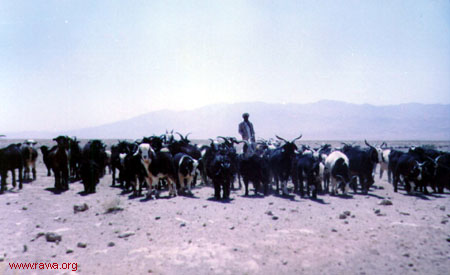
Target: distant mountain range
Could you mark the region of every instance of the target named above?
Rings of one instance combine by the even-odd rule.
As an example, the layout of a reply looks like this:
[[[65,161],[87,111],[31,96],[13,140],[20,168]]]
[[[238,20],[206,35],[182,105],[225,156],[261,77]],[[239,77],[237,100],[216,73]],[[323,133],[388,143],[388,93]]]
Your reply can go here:
[[[366,104],[352,104],[343,102],[323,100],[315,103],[305,104],[273,104],[257,102],[226,104],[215,104],[188,111],[173,111],[165,110],[152,112],[129,119],[99,126],[62,132],[27,132],[5,133],[8,138],[52,138],[61,134],[86,138],[127,138],[134,139],[155,134],[162,134],[173,129],[183,134],[191,132],[190,139],[204,139],[220,135],[227,136],[238,136],[238,125],[242,119],[241,116],[244,111],[250,113],[250,120],[254,125],[257,137],[269,138],[278,135],[287,139],[291,139],[303,133],[303,139],[310,140],[359,140],[363,139],[376,140],[450,140],[450,105],[436,104],[419,104],[415,103],[395,105],[377,106]]]

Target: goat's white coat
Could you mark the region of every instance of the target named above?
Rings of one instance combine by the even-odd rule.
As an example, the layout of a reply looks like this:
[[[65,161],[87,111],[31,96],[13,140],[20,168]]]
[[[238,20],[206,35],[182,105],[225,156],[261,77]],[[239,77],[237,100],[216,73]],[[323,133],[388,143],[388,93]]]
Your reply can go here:
[[[185,158],[189,158],[192,159],[193,163],[193,169],[189,175],[185,176],[180,173],[178,173],[178,177],[181,188],[184,189],[185,187],[185,181],[186,179],[186,184],[189,192],[191,192],[191,185],[194,179],[197,169],[198,165],[198,161],[187,155],[184,155],[180,160],[178,164],[178,167],[182,167],[181,166]]]
[[[330,181],[331,187],[331,193],[336,194],[337,190],[337,186],[339,179],[335,178],[331,173],[331,172],[335,165],[336,161],[342,158],[347,166],[349,166],[349,161],[347,156],[343,153],[339,151],[333,151],[325,160],[325,169],[329,174],[331,182]],[[349,188],[348,183],[345,183],[345,189],[344,193],[347,193]]]

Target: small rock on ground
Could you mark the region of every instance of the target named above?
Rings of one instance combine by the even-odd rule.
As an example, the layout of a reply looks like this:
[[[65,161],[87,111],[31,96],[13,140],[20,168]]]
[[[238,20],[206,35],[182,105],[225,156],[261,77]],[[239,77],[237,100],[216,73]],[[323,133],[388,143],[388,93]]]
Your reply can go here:
[[[88,205],[85,203],[84,203],[80,205],[75,205],[73,206],[74,212],[74,213],[83,212],[89,209]]]
[[[126,232],[121,234],[120,233],[119,238],[126,238],[130,236],[135,235],[135,233],[133,232]]]
[[[379,202],[379,205],[383,205],[387,206],[389,205],[393,205],[392,201],[391,201],[387,199],[383,199],[383,200]]]
[[[45,234],[47,242],[60,242],[62,240],[62,236],[52,232],[49,232]]]

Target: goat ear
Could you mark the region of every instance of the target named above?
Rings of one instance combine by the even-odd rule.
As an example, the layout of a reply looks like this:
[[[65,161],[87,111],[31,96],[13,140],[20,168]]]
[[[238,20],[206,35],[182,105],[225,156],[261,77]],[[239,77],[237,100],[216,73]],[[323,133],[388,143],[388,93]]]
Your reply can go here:
[[[150,146],[149,151],[152,157],[152,158],[156,158],[156,153],[154,149]],[[169,153],[170,153],[170,149],[169,151],[168,148],[165,148],[161,149],[161,151],[165,149],[167,149]]]

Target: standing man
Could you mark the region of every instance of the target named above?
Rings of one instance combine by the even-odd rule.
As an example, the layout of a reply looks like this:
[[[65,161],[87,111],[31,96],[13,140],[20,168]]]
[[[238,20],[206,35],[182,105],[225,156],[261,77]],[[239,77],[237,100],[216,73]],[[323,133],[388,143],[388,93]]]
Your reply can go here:
[[[244,113],[242,116],[244,120],[239,125],[239,130],[238,128],[239,133],[242,137],[242,139],[247,141],[254,142],[255,142],[255,134],[254,130],[253,125],[248,119],[249,118],[249,114],[248,113]]]

